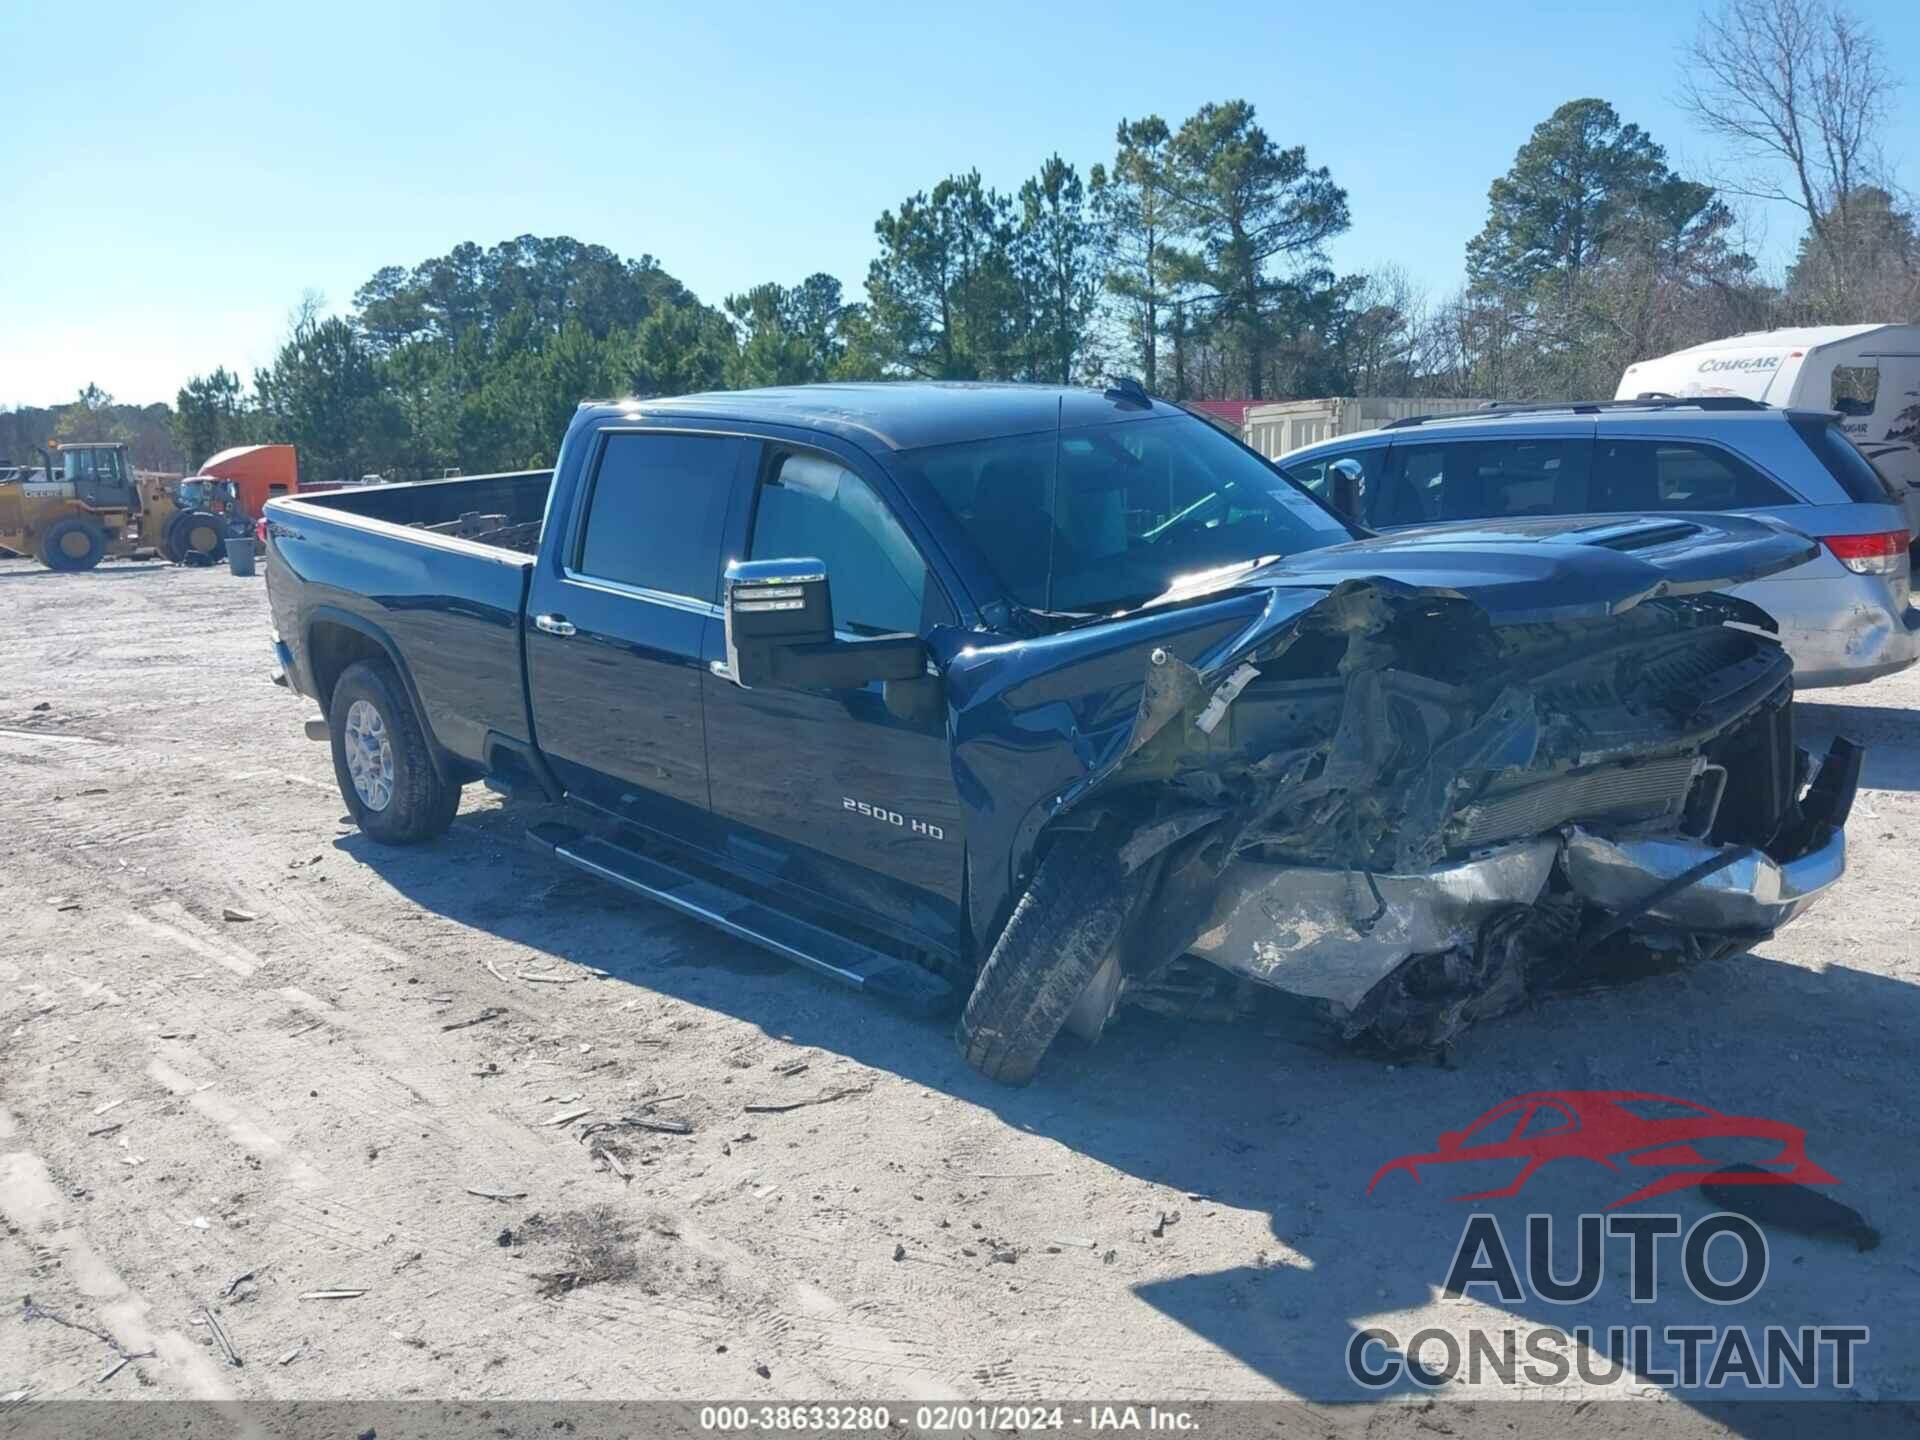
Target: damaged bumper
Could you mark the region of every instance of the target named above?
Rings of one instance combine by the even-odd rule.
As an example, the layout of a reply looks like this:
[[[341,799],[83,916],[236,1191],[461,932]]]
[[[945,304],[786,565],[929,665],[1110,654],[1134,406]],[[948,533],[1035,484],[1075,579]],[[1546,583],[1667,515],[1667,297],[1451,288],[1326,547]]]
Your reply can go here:
[[[1572,888],[1591,904],[1612,912],[1645,903],[1646,897],[1730,849],[1742,850],[1738,858],[1642,911],[1646,919],[1685,929],[1722,933],[1771,932],[1798,916],[1846,872],[1845,831],[1835,828],[1823,843],[1785,864],[1746,847],[1721,847],[1674,838],[1616,841],[1575,828],[1567,842],[1562,863]]]
[[[1790,666],[1762,612],[1726,596],[1659,597],[1583,625],[1571,620],[1496,625],[1466,602],[1375,582],[1340,587],[1264,641],[1197,666],[1159,648],[1150,655],[1135,724],[1106,805],[1139,816],[1119,855],[1128,874],[1153,864],[1138,924],[1118,960],[1121,989],[1145,1005],[1187,983],[1172,964],[1189,954],[1245,980],[1325,1003],[1348,1039],[1399,1052],[1443,1047],[1467,1026],[1551,990],[1615,982],[1741,951],[1795,917],[1845,872],[1844,824],[1859,779],[1860,747],[1840,738],[1820,763],[1795,743]]]
[[[1410,957],[1473,945],[1481,925],[1500,909],[1533,903],[1546,887],[1560,846],[1557,838],[1547,837],[1503,848],[1481,857],[1412,874],[1364,876],[1358,872],[1238,861],[1223,875],[1213,915],[1190,951],[1229,971],[1294,994],[1325,1000],[1351,1011],[1373,987]]]
[[[1370,993],[1418,957],[1475,953],[1495,915],[1555,898],[1562,904],[1585,905],[1608,919],[1606,928],[1759,940],[1797,917],[1846,873],[1846,842],[1841,823],[1820,823],[1806,850],[1783,863],[1750,846],[1722,846],[1678,837],[1613,839],[1579,827],[1417,873],[1392,875],[1238,861],[1224,874],[1209,922],[1191,947],[1193,954],[1258,983],[1330,1003],[1338,1014],[1358,1011]],[[1550,959],[1564,959],[1585,947],[1568,934]]]

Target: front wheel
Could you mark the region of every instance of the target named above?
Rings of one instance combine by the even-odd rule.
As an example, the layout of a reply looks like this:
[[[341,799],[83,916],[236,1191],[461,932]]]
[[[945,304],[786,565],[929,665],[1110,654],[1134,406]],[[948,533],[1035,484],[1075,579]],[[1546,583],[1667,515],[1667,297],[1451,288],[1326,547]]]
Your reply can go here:
[[[108,542],[107,533],[97,522],[82,516],[68,516],[49,526],[42,539],[40,557],[46,567],[53,570],[70,572],[90,570],[99,564],[104,555]]]
[[[385,662],[361,661],[350,665],[336,681],[329,706],[329,729],[336,779],[345,802],[359,828],[375,841],[394,845],[418,843],[446,832],[458,810],[461,788],[442,779],[433,767],[425,735],[395,671]]]
[[[169,526],[163,550],[178,563],[215,563],[225,556],[225,524],[219,517],[204,511],[194,510],[179,513]]]
[[[957,1039],[969,1064],[991,1078],[1014,1085],[1030,1082],[1077,1000],[1111,954],[1131,912],[1145,870],[1126,874],[1106,836],[1068,831],[1049,849],[984,965],[957,1029]]]

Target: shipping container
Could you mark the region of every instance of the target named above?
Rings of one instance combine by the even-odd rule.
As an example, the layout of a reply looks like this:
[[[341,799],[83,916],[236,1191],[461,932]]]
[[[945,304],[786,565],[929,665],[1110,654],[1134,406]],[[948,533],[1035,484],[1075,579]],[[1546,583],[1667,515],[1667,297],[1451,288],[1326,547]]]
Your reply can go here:
[[[1250,446],[1271,459],[1328,439],[1383,427],[1393,421],[1421,415],[1451,415],[1482,409],[1490,402],[1477,399],[1430,399],[1399,397],[1336,397],[1279,402],[1257,406],[1247,411],[1242,439]]]

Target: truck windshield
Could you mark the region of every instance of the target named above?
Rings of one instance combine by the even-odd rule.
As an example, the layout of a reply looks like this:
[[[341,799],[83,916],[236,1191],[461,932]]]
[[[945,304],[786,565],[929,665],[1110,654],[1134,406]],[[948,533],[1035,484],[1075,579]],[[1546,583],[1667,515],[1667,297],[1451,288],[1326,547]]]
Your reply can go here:
[[[1180,577],[1238,562],[1293,554],[1353,538],[1341,522],[1255,456],[1200,419],[1167,417],[925,448],[899,456],[902,468],[919,477],[972,539],[1010,595],[1036,610],[1096,612],[1132,607],[1166,592]]]

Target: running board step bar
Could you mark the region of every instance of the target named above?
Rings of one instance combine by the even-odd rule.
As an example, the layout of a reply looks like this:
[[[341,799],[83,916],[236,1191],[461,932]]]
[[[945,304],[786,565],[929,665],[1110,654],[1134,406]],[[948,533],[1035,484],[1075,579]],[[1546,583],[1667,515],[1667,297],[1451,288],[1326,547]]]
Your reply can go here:
[[[912,1014],[931,1017],[951,1010],[957,998],[948,981],[912,961],[891,956],[768,906],[747,895],[613,843],[553,822],[529,826],[526,835],[529,846],[640,896],[665,905],[864,993],[872,994]]]

